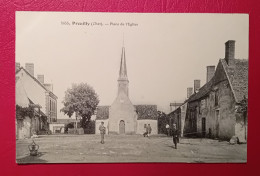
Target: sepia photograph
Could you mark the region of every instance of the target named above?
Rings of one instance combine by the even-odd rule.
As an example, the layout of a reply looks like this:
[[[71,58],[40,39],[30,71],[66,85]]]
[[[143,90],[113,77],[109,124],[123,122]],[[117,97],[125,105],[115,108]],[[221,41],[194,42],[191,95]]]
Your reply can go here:
[[[16,164],[44,163],[247,163],[248,110],[248,80],[249,18],[248,14],[186,13],[125,13],[16,11],[15,20],[15,84],[16,116],[14,121],[16,138]]]

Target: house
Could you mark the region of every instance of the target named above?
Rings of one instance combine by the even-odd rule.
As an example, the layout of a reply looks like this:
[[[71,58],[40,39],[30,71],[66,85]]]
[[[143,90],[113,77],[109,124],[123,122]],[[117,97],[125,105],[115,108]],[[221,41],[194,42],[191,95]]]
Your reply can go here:
[[[185,122],[186,125],[184,130],[187,135],[185,136],[197,136],[204,137],[206,136],[214,138],[229,139],[234,136],[238,137],[240,142],[246,142],[247,138],[247,111],[248,89],[248,60],[235,58],[235,41],[230,40],[225,43],[225,58],[219,60],[216,70],[211,67],[208,71],[207,75],[210,77],[205,85],[200,88],[198,92],[193,94],[187,101],[187,110]],[[211,74],[213,70],[215,74]]]
[[[113,103],[109,106],[100,106],[97,108],[96,121],[96,134],[100,133],[98,129],[102,121],[107,129],[106,133],[113,134],[143,134],[145,125],[151,124],[150,125],[152,129],[152,134],[158,134],[157,121],[157,105],[133,105],[129,97],[129,81],[127,75],[127,71],[125,53],[125,49],[123,46],[122,50],[120,66],[118,82],[118,91],[117,96]]]
[[[176,124],[177,129],[179,129],[180,136],[183,137],[184,133],[185,120],[186,116],[187,104],[186,102],[182,103],[179,103],[179,106],[178,107],[173,110],[175,111],[173,111],[168,114],[167,113],[167,117],[169,120],[169,124],[171,129],[173,128],[173,124]]]
[[[40,134],[41,132],[49,130],[49,123],[56,122],[57,118],[57,96],[52,92],[52,88],[48,87],[48,88],[44,86],[44,84],[34,77],[34,69],[33,64],[26,64],[27,69],[22,68],[24,67],[17,68],[16,73],[16,104],[20,107],[27,108],[32,107],[36,111],[33,118],[26,117],[23,121],[20,116],[16,123],[18,125],[16,126],[17,132],[20,132],[22,127],[22,131],[26,131],[26,137],[28,137],[34,133]],[[19,139],[24,135],[17,134]],[[46,122],[40,123],[44,118]],[[33,122],[35,117],[35,123]],[[31,131],[33,127],[33,132]],[[37,117],[38,117],[39,115],[39,119]],[[26,129],[23,128],[26,127]]]

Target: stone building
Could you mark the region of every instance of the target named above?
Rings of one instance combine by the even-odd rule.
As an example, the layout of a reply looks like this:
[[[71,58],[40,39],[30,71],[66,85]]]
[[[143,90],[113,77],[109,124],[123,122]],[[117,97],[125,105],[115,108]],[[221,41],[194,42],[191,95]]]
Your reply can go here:
[[[34,69],[33,64],[29,64],[29,69],[28,71],[22,67],[16,69],[16,105],[19,105],[21,107],[27,107],[32,106],[37,108],[34,109],[37,109],[35,115],[39,114],[37,115],[41,118],[36,118],[34,123],[34,119],[30,119],[26,118],[23,122],[20,118],[18,122],[16,120],[17,136],[18,138],[22,138],[23,135],[17,134],[22,131],[26,131],[28,132],[23,132],[27,138],[34,132],[39,133],[43,130],[49,130],[48,124],[52,123],[57,121],[57,96],[53,92],[48,89],[38,80],[33,76],[30,72],[34,73]],[[43,123],[43,119],[46,119],[47,124]],[[23,129],[26,127],[28,129]]]
[[[107,129],[106,133],[113,134],[142,134],[144,130],[144,126],[150,124],[152,128],[152,134],[158,134],[157,119],[157,105],[133,105],[129,97],[129,81],[127,76],[127,72],[125,52],[125,48],[123,46],[122,50],[120,66],[118,82],[118,91],[117,96],[111,106],[100,106],[97,108],[96,123],[96,133],[99,134],[98,126],[103,122]]]
[[[186,117],[187,103],[185,102],[183,103],[177,108],[173,111],[171,113],[167,114],[167,118],[169,119],[169,124],[171,129],[173,128],[173,124],[176,124],[176,126],[178,130],[181,137],[183,137],[184,133],[185,119]],[[186,93],[189,94],[189,92]]]
[[[203,86],[187,100],[187,110],[184,131],[187,135],[185,136],[197,136],[204,137],[206,136],[214,138],[229,139],[234,136],[238,137],[240,142],[246,142],[247,138],[247,112],[248,86],[248,60],[240,59],[235,59],[235,41],[230,40],[225,43],[225,58],[219,60],[216,70],[212,66],[207,71],[208,82]]]

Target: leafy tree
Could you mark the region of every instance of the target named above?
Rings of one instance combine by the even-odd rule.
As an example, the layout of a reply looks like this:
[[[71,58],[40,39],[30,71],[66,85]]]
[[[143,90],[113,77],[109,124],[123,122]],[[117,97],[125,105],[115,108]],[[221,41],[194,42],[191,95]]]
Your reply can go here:
[[[158,121],[158,129],[159,133],[163,134],[167,134],[166,127],[165,129],[166,124],[169,124],[169,119],[168,119],[166,114],[165,113],[161,111],[157,111]]]
[[[86,128],[87,121],[89,121],[94,113],[99,102],[99,100],[98,96],[92,87],[90,86],[86,83],[81,83],[79,84],[74,84],[73,83],[72,88],[68,88],[65,93],[65,97],[63,101],[64,106],[61,110],[62,113],[63,111],[65,115],[66,114],[70,117],[75,113],[82,118],[81,121],[81,127]]]
[[[22,107],[18,105],[16,105],[16,118],[19,119],[23,119],[28,116],[28,117],[32,118],[34,115],[34,111],[33,107],[29,106],[30,107]]]

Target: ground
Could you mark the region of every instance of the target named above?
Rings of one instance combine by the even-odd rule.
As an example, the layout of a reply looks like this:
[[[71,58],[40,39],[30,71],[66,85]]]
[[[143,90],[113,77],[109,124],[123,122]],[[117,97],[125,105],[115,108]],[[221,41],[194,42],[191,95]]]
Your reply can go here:
[[[17,163],[85,163],[124,162],[181,162],[198,163],[208,162],[212,163],[243,162],[243,163],[247,161],[247,144],[241,144],[231,145],[226,141],[221,141],[209,139],[195,139],[181,138],[177,149],[173,148],[172,138],[162,135],[158,135],[144,138],[142,135],[105,135],[105,144],[100,144],[100,135],[50,135],[48,136],[40,136],[34,139],[35,143],[39,145],[39,152],[38,156],[29,156],[28,144],[32,143],[32,139],[17,140],[16,155]]]

